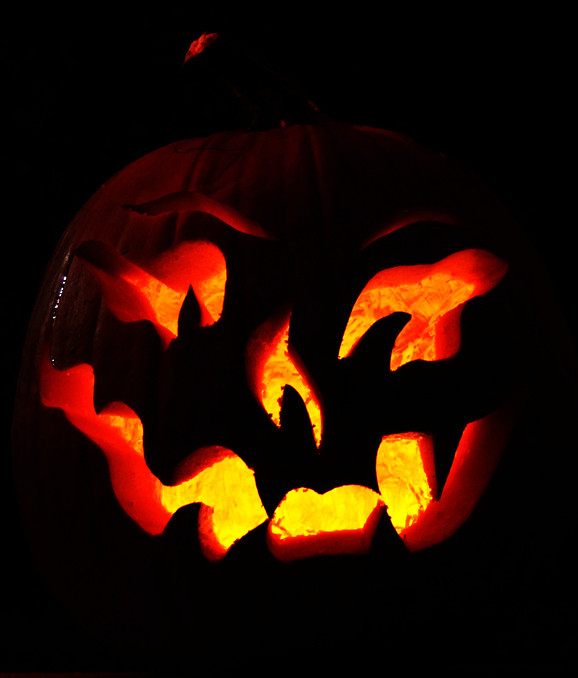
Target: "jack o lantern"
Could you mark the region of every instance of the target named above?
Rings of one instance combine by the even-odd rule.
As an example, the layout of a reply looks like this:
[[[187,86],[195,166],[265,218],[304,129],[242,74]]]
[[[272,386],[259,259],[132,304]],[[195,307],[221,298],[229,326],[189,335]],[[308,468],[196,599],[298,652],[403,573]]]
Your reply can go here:
[[[169,144],[124,168],[93,196],[69,226],[52,260],[33,317],[22,370],[15,428],[15,459],[29,531],[49,577],[78,615],[112,636],[119,631],[110,619],[131,619],[145,643],[167,620],[160,612],[155,623],[145,611],[163,609],[173,594],[151,592],[158,573],[172,567],[164,556],[169,538],[187,569],[216,589],[229,612],[237,595],[235,567],[264,572],[258,562],[274,568],[268,582],[285,578],[289,569],[311,562],[322,572],[340,558],[393,560],[446,541],[467,522],[490,482],[523,406],[525,351],[531,351],[515,228],[506,212],[478,181],[446,158],[388,131],[324,121],[253,132],[224,132]],[[223,615],[207,592],[194,591],[195,630],[209,618],[223,627]],[[147,571],[147,595],[138,594],[141,568]]]
[[[49,304],[38,371],[39,397],[43,408],[60,410],[73,427],[96,444],[107,459],[113,492],[126,514],[150,535],[160,534],[176,510],[193,503],[202,504],[198,538],[208,559],[221,559],[233,544],[262,523],[268,522],[268,544],[281,561],[325,553],[366,553],[383,510],[410,551],[442,541],[465,521],[484,489],[504,447],[504,416],[510,405],[492,401],[490,409],[461,416],[450,476],[442,477],[436,457],[432,417],[417,397],[413,425],[401,431],[378,411],[388,409],[376,381],[398,380],[418,361],[421,369],[456,358],[461,349],[461,318],[468,304],[500,287],[509,267],[506,260],[480,247],[459,248],[438,259],[388,266],[360,263],[390,237],[418,228],[459,230],[461,218],[452,214],[452,225],[435,213],[449,213],[449,200],[439,191],[428,215],[420,204],[415,215],[407,210],[402,219],[381,213],[371,219],[378,231],[361,228],[318,234],[305,206],[300,206],[294,225],[282,211],[269,216],[245,202],[248,192],[236,171],[260,185],[259,167],[243,168],[249,158],[270,168],[275,157],[301,159],[337,139],[356,147],[356,138],[382,152],[397,154],[410,143],[388,133],[329,125],[321,129],[297,127],[258,135],[218,135],[204,141],[202,150],[181,143],[164,148],[121,173],[91,202],[71,227],[55,300]],[[315,358],[302,359],[291,331],[306,320],[314,325],[300,334],[322,336],[319,321],[329,328]],[[349,393],[345,402],[356,414],[351,450],[340,449],[338,424],[348,413],[328,396],[332,391]],[[286,430],[303,436],[296,449],[274,452]],[[71,336],[77,346],[92,346],[87,361],[69,358]],[[231,146],[232,177],[221,175],[222,146]],[[195,190],[208,174],[219,177],[209,197]],[[77,307],[87,303],[85,295],[100,306],[89,323]],[[268,430],[256,447],[238,430]],[[260,274],[247,273],[235,258],[253,262]],[[202,178],[183,185],[192,165]],[[308,186],[301,184],[296,192],[309,203]],[[355,274],[349,290],[343,290],[347,271]],[[269,192],[283,191],[269,178]],[[108,223],[115,234],[103,232],[101,224]],[[495,439],[489,451],[485,440],[489,434]],[[353,394],[364,404],[348,403]]]

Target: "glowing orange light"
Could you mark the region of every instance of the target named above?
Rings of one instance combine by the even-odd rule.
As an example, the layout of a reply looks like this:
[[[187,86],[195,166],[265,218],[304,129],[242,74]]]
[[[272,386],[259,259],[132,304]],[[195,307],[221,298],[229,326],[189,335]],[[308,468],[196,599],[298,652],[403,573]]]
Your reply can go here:
[[[432,502],[436,491],[434,471],[433,444],[430,436],[417,433],[402,433],[384,437],[377,453],[376,472],[380,495],[365,486],[351,485],[338,487],[322,495],[308,488],[299,488],[288,492],[275,511],[268,528],[268,540],[271,551],[278,559],[286,561],[321,554],[365,553],[369,550],[381,511],[385,507],[395,529],[402,537],[405,529],[414,524]]]
[[[178,247],[163,254],[151,264],[151,269],[157,278],[161,279],[172,288],[186,294],[191,285],[201,309],[201,326],[208,326],[217,322],[222,315],[227,277],[226,264],[224,256],[220,249],[212,243],[203,241],[182,242]]]
[[[119,319],[125,322],[148,320],[153,323],[165,346],[178,335],[178,322],[180,311],[190,286],[192,287],[200,308],[202,326],[212,325],[220,319],[223,308],[227,275],[225,259],[220,249],[208,241],[183,242],[176,248],[165,253],[151,264],[148,271],[127,260],[112,248],[102,243],[95,242],[85,243],[79,248],[77,255],[95,274],[100,281],[107,306]]]
[[[348,357],[361,338],[375,322],[395,312],[409,313],[412,317],[398,335],[391,355],[390,368],[393,372],[406,363],[419,359],[429,361],[451,358],[460,348],[460,317],[465,302],[490,290],[502,279],[507,270],[507,263],[484,250],[465,250],[451,255],[432,265],[403,266],[384,270],[377,274],[369,281],[356,300],[346,327],[339,352],[339,358]]]
[[[416,551],[441,542],[451,536],[471,513],[481,497],[491,478],[508,441],[516,420],[515,416],[519,411],[523,401],[517,395],[494,412],[466,426],[455,453],[453,462],[441,495],[437,500],[431,501],[417,520],[401,531],[400,535],[409,551]]]
[[[278,506],[269,524],[268,533],[268,541],[271,552],[280,560],[287,561],[314,555],[333,555],[347,553],[364,553],[368,552],[383,506],[383,502],[378,494],[366,487],[357,485],[349,485],[335,488],[321,495],[308,488],[298,488],[289,492]]]
[[[196,40],[192,42],[189,48],[185,57],[184,62],[186,62],[190,59],[199,55],[209,46],[219,38],[219,35],[215,33],[207,33],[205,32]]]
[[[436,491],[434,468],[433,443],[431,437],[417,433],[392,434],[383,437],[376,457],[376,472],[378,487],[387,509],[388,514],[396,531],[400,533],[415,522],[432,501]]]
[[[262,324],[252,336],[247,349],[247,372],[252,391],[277,426],[280,426],[281,404],[285,386],[289,385],[299,393],[306,407],[313,429],[313,433],[316,444],[319,448],[322,435],[322,415],[319,401],[307,377],[305,369],[296,355],[292,354],[289,344],[289,333],[290,313],[280,319],[271,320]]]
[[[340,486],[321,495],[306,487],[289,491],[276,509],[268,527],[268,546],[277,559],[286,561],[315,555],[368,552],[383,508],[410,551],[442,540],[454,532],[480,496],[500,453],[493,450],[484,455],[485,435],[496,417],[495,449],[500,451],[503,424],[495,414],[466,426],[441,497],[437,497],[432,437],[419,432],[400,433],[383,437],[376,455],[377,492],[358,485]],[[176,484],[166,487],[151,473],[144,459],[142,422],[126,404],[114,401],[97,414],[93,405],[94,374],[91,366],[82,364],[65,371],[55,370],[46,355],[41,370],[41,396],[44,406],[60,408],[71,423],[101,448],[108,461],[112,486],[120,505],[133,520],[151,534],[160,534],[175,511],[190,503],[200,503],[199,538],[204,555],[211,560],[220,560],[237,540],[268,519],[256,487],[254,472],[233,451],[214,445],[194,451],[177,469]],[[391,370],[415,359],[436,360],[454,355],[460,346],[459,321],[464,302],[493,288],[506,273],[506,263],[482,250],[465,250],[431,265],[391,268],[375,275],[357,298],[345,331],[338,357],[346,357],[373,323],[395,311],[409,312],[412,317],[397,338],[392,354]],[[125,322],[145,318],[153,322],[166,344],[178,330],[178,315],[188,288],[192,286],[201,308],[201,324],[217,323],[223,309],[226,274],[225,260],[219,249],[210,243],[188,242],[156,259],[146,272],[101,242],[83,249],[79,254],[100,278],[108,305]],[[285,387],[289,385],[300,394],[309,416],[316,445],[320,447],[323,423],[320,403],[305,369],[289,343],[290,312],[264,322],[249,339],[246,355],[247,376],[252,391],[277,426],[281,426],[281,404]],[[454,505],[465,509],[456,518]]]
[[[94,373],[91,365],[83,364],[67,370],[56,370],[46,355],[41,368],[41,400],[45,406],[61,409],[71,424],[99,446],[108,460],[111,484],[121,507],[141,528],[151,534],[160,534],[173,514],[182,506],[199,502],[203,505],[199,517],[199,539],[205,556],[211,560],[219,560],[235,542],[268,518],[257,491],[253,471],[231,450],[217,446],[198,449],[184,461],[179,472],[179,482],[173,486],[165,486],[151,472],[144,459],[142,423],[136,414],[125,404],[118,402],[111,403],[97,415],[93,405]]]
[[[401,433],[384,437],[377,453],[376,474],[380,494],[359,485],[341,486],[321,495],[308,488],[298,488],[289,492],[276,509],[268,529],[268,545],[275,557],[284,561],[324,554],[368,552],[384,504],[396,530],[410,552],[437,543],[452,535],[476,504],[490,479],[513,426],[511,414],[520,404],[514,401],[503,408],[466,427],[459,444],[442,495],[437,500],[432,438],[421,433]],[[69,422],[100,447],[108,461],[112,487],[121,507],[141,528],[153,535],[161,533],[175,511],[188,504],[200,502],[199,539],[203,553],[210,561],[222,558],[233,544],[268,518],[257,491],[254,473],[234,452],[218,445],[198,449],[183,461],[177,470],[175,486],[165,486],[150,471],[144,459],[142,423],[136,414],[123,403],[113,402],[97,414],[93,402],[94,374],[91,365],[83,364],[67,370],[56,370],[46,355],[41,367],[41,400],[45,406],[62,410]]]
[[[195,451],[180,467],[189,470],[175,486],[161,486],[161,503],[171,515],[182,506],[198,502],[202,504],[199,520],[199,539],[204,555],[210,560],[220,560],[236,541],[269,518],[262,504],[256,486],[254,473],[241,458],[230,450],[217,446],[212,446]]]

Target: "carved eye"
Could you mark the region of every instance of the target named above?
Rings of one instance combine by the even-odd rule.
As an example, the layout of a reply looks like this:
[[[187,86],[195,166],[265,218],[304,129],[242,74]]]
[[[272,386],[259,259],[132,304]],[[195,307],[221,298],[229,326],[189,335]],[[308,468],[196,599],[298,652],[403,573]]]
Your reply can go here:
[[[508,267],[506,262],[483,250],[471,249],[458,252],[430,265],[401,266],[381,271],[371,278],[358,297],[354,304],[344,332],[339,352],[339,359],[349,356],[359,341],[375,322],[396,312],[404,312],[412,316],[398,335],[391,354],[390,368],[393,372],[406,363],[417,360],[434,361],[453,357],[459,351],[461,339],[460,332],[460,318],[465,303],[473,298],[484,294],[496,286],[506,273]]]
[[[220,249],[212,243],[203,241],[184,242],[152,262],[146,269],[131,262],[110,246],[98,241],[90,241],[82,244],[76,252],[77,257],[95,273],[102,287],[103,295],[108,308],[122,321],[129,322],[148,320],[153,324],[166,347],[178,334],[178,322],[180,311],[188,291],[191,286],[199,303],[201,327],[212,325],[220,319],[223,308],[227,275],[225,258]]]

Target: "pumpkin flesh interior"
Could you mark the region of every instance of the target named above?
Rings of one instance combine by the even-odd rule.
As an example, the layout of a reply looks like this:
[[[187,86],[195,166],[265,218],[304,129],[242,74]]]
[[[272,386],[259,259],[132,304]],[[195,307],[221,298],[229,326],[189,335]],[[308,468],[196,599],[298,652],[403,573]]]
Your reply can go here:
[[[458,352],[460,345],[460,317],[465,302],[492,289],[506,273],[507,265],[504,261],[482,250],[463,250],[430,265],[403,266],[387,269],[373,276],[361,292],[354,305],[345,329],[339,353],[339,359],[350,355],[362,337],[375,322],[396,312],[410,313],[411,319],[398,335],[391,354],[390,369],[395,371],[405,364],[418,359],[432,361],[453,357]]]
[[[44,406],[62,409],[70,423],[98,445],[108,459],[112,487],[123,510],[149,534],[160,534],[176,510],[191,503],[202,503],[198,533],[204,555],[211,560],[220,560],[237,540],[268,519],[257,490],[254,473],[234,451],[214,445],[196,450],[182,463],[176,485],[166,486],[149,470],[144,457],[142,424],[136,413],[123,403],[112,403],[97,414],[93,404],[94,372],[86,363],[61,372],[53,367],[46,352],[41,369],[41,396]],[[410,432],[384,436],[376,453],[376,475],[379,492],[357,485],[341,486],[321,495],[308,488],[295,488],[280,502],[269,524],[268,541],[272,552],[282,561],[322,553],[355,553],[368,551],[381,511],[385,507],[396,531],[403,537],[436,500],[432,441],[427,434]],[[486,252],[467,249],[431,265],[390,268],[373,277],[356,300],[344,333],[338,358],[348,358],[365,332],[379,319],[400,310],[411,314],[411,319],[396,340],[389,367],[393,371],[412,360],[437,360],[453,356],[459,348],[459,318],[464,302],[494,287],[505,273],[505,263]],[[202,326],[218,322],[222,312],[227,270],[221,250],[209,243],[186,243],[159,258],[148,272],[106,247],[85,247],[80,255],[99,278],[107,304],[125,322],[148,318],[166,342],[178,334],[178,314],[190,285],[199,300]],[[308,374],[289,344],[290,312],[263,324],[252,336],[247,347],[247,374],[252,391],[277,426],[281,427],[281,401],[285,385],[290,385],[301,395],[309,416],[316,445],[320,448],[323,426],[321,405]]]
[[[185,242],[165,253],[155,261],[150,270],[131,262],[109,246],[97,241],[84,242],[76,254],[86,267],[93,272],[100,283],[105,302],[118,319],[124,322],[147,320],[153,324],[165,347],[178,336],[179,315],[189,289],[193,289],[200,311],[200,324],[204,327],[216,323],[222,315],[227,275],[225,259],[220,249],[211,243],[202,241]]]

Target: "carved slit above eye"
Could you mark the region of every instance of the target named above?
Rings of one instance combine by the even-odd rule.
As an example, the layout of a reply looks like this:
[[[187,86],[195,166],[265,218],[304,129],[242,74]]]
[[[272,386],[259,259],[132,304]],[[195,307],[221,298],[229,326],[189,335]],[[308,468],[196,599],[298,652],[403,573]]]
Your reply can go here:
[[[395,312],[410,313],[411,318],[398,335],[391,354],[390,368],[392,372],[405,364],[418,359],[432,361],[453,357],[460,348],[460,318],[464,305],[468,300],[486,293],[497,285],[507,272],[508,266],[506,262],[484,250],[470,249],[455,253],[431,265],[402,266],[384,270],[375,275],[366,285],[355,302],[345,329],[339,352],[339,359],[349,356],[359,341],[375,322]]]
[[[89,241],[82,244],[76,252],[76,256],[95,274],[101,285],[105,303],[114,315],[123,322],[147,320],[153,324],[166,347],[178,334],[178,324],[179,314],[188,291],[192,287],[200,307],[201,315],[200,324],[205,327],[215,323],[220,319],[223,308],[227,275],[225,258],[220,249],[212,243],[203,241],[183,242],[175,248],[164,253],[149,264],[146,269],[130,261],[109,245],[98,241]]]
[[[206,214],[211,214],[238,232],[248,235],[270,240],[273,239],[259,224],[245,216],[230,205],[196,191],[182,191],[165,195],[151,201],[135,205],[126,205],[125,208],[142,215],[153,217],[174,212],[202,212]]]
[[[249,385],[254,395],[277,426],[281,427],[281,406],[283,394],[286,385],[290,385],[301,397],[305,405],[312,427],[316,446],[320,447],[322,432],[322,420],[321,407],[313,386],[302,363],[289,345],[289,335],[290,313],[288,312],[265,322],[256,329],[249,341],[246,354],[246,366]]]

